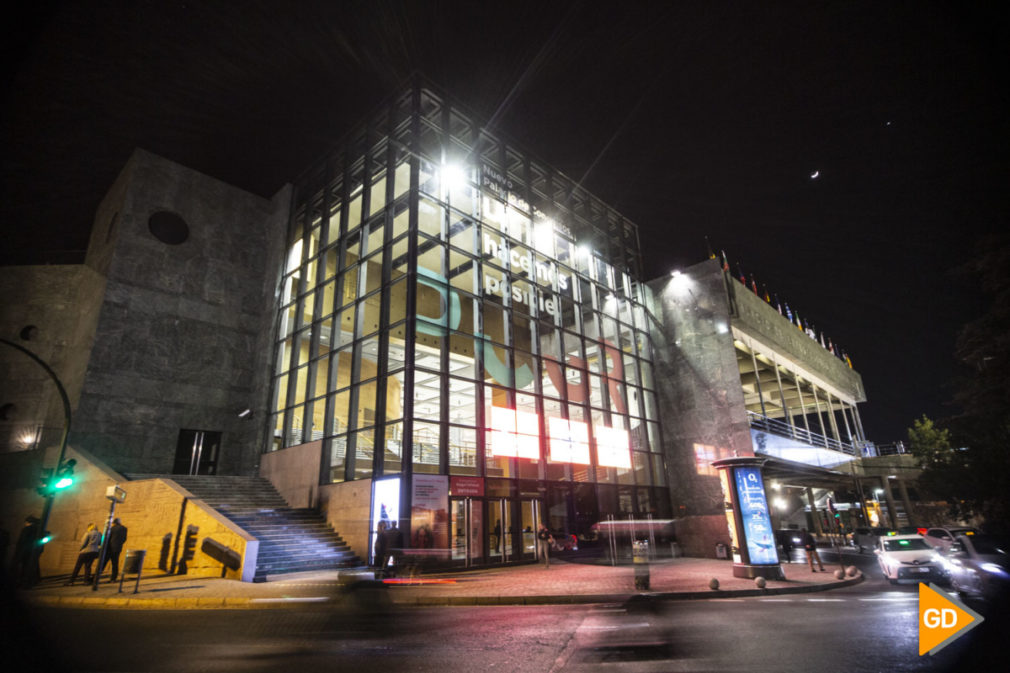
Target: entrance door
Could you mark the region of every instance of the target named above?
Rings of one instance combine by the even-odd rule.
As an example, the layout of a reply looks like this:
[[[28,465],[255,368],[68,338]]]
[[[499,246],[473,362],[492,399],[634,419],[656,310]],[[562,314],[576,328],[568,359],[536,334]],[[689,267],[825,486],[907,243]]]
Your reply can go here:
[[[463,565],[467,567],[480,564],[483,559],[483,501],[471,498],[452,498],[450,502],[451,521],[450,525],[451,547],[451,559],[454,564]]]
[[[539,499],[525,499],[520,501],[521,531],[521,540],[520,559],[536,559],[536,532],[539,527],[541,519],[540,511],[541,503]]]
[[[489,542],[489,561],[493,563],[504,563],[514,559],[516,552],[514,548],[515,535],[512,508],[516,502],[512,499],[498,498],[488,500],[487,535]]]
[[[215,475],[222,432],[181,429],[179,435],[173,470],[173,474],[196,475]]]

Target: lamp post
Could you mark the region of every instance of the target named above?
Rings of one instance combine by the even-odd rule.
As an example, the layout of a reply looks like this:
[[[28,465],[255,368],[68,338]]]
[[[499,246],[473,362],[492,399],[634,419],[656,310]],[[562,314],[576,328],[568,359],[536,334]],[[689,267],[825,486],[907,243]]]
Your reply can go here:
[[[69,399],[65,389],[56,374],[49,365],[30,350],[18,344],[0,337],[0,342],[9,346],[25,354],[42,367],[55,384],[61,397],[64,413],[64,422],[57,464],[54,474],[58,474],[62,472],[68,436],[72,417]],[[37,549],[45,534],[55,495],[52,489],[47,488],[44,496],[45,502],[35,544]]]

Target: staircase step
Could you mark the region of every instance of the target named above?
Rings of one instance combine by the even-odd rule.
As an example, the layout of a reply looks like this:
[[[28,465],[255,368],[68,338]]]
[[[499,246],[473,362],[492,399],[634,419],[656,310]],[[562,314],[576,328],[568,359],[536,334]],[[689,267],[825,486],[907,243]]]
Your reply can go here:
[[[316,510],[304,508],[291,508],[266,478],[223,475],[161,475],[136,473],[127,475],[130,480],[157,478],[170,479],[258,539],[260,547],[254,581],[265,581],[265,576],[314,570],[346,568],[360,565],[360,559]]]

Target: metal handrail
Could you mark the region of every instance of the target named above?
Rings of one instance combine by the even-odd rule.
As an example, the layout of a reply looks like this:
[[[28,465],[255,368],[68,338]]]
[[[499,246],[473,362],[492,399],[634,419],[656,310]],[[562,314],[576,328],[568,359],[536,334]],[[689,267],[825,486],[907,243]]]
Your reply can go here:
[[[825,448],[851,455],[856,455],[856,450],[852,445],[821,434],[812,432],[804,428],[798,427],[782,420],[774,419],[748,410],[750,426],[783,437],[787,437],[800,440],[812,446]]]

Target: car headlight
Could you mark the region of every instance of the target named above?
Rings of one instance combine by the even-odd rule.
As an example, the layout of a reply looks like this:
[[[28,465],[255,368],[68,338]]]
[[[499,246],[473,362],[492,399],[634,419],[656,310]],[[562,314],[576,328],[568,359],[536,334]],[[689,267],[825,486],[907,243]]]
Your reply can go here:
[[[1007,576],[1008,574],[1006,570],[1002,567],[994,563],[984,563],[979,566],[983,570],[990,573],[1002,576]]]

